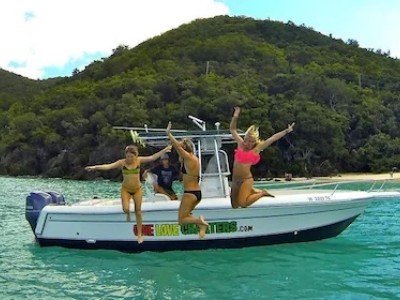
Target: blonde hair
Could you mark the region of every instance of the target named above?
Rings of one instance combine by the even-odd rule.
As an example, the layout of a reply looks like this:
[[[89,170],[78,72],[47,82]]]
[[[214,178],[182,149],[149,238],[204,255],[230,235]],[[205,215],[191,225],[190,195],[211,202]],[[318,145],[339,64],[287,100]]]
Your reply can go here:
[[[246,130],[245,135],[246,136],[251,137],[255,139],[258,145],[261,141],[259,137],[259,127],[255,126],[257,125],[252,125]]]
[[[193,153],[193,148],[191,140],[188,138],[184,138],[181,143],[182,148],[186,151],[190,153]]]

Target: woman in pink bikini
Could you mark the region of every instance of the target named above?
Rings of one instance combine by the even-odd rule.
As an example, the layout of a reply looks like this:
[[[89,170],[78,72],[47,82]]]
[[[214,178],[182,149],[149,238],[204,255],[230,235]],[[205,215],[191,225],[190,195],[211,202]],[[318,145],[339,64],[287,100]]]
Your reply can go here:
[[[288,128],[275,134],[266,140],[264,141],[260,140],[258,128],[254,125],[249,127],[246,132],[244,138],[240,137],[236,130],[237,122],[240,112],[240,107],[235,107],[233,116],[230,125],[230,131],[238,146],[235,151],[232,175],[231,192],[231,202],[232,208],[236,208],[240,207],[244,208],[249,206],[264,196],[269,196],[274,197],[273,195],[269,194],[267,190],[257,190],[253,188],[253,177],[251,173],[251,166],[257,164],[260,160],[260,152],[266,148],[274,142],[278,140],[287,134],[293,131],[293,127],[295,123],[288,125]]]

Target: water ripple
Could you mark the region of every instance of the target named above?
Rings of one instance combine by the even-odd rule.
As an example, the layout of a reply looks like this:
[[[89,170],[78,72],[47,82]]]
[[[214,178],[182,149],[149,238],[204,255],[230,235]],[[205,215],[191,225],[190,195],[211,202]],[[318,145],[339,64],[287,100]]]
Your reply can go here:
[[[30,228],[24,217],[25,196],[32,190],[55,190],[66,194],[67,201],[72,202],[95,195],[119,197],[119,183],[104,181],[85,182],[49,179],[0,177],[0,261],[0,299],[191,299],[383,299],[400,299],[399,279],[400,275],[400,242],[399,201],[374,202],[345,232],[336,238],[317,242],[241,249],[156,253],[129,254],[112,251],[90,251],[74,250],[55,247],[41,248],[36,244]]]

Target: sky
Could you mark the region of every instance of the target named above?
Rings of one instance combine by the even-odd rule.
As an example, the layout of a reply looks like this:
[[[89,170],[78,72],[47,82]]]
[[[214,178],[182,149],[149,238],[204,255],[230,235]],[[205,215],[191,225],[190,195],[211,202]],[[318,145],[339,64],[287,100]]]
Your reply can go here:
[[[350,39],[356,40],[362,48],[380,49],[395,58],[400,58],[400,0],[395,0],[0,0],[0,68],[33,79],[44,79],[61,76],[71,76],[74,69],[82,70],[93,61],[108,57],[118,46],[123,45],[133,48],[146,40],[199,18],[206,18],[222,15],[251,17],[260,20],[271,20],[285,22],[291,21],[297,25],[304,25],[324,34],[346,41]]]

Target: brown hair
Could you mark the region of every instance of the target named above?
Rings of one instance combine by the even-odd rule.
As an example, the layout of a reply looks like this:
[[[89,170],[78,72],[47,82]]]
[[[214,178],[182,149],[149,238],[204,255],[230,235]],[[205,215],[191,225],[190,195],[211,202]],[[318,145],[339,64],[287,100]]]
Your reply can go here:
[[[125,149],[125,154],[130,153],[137,155],[138,153],[138,147],[135,145],[128,145]]]

